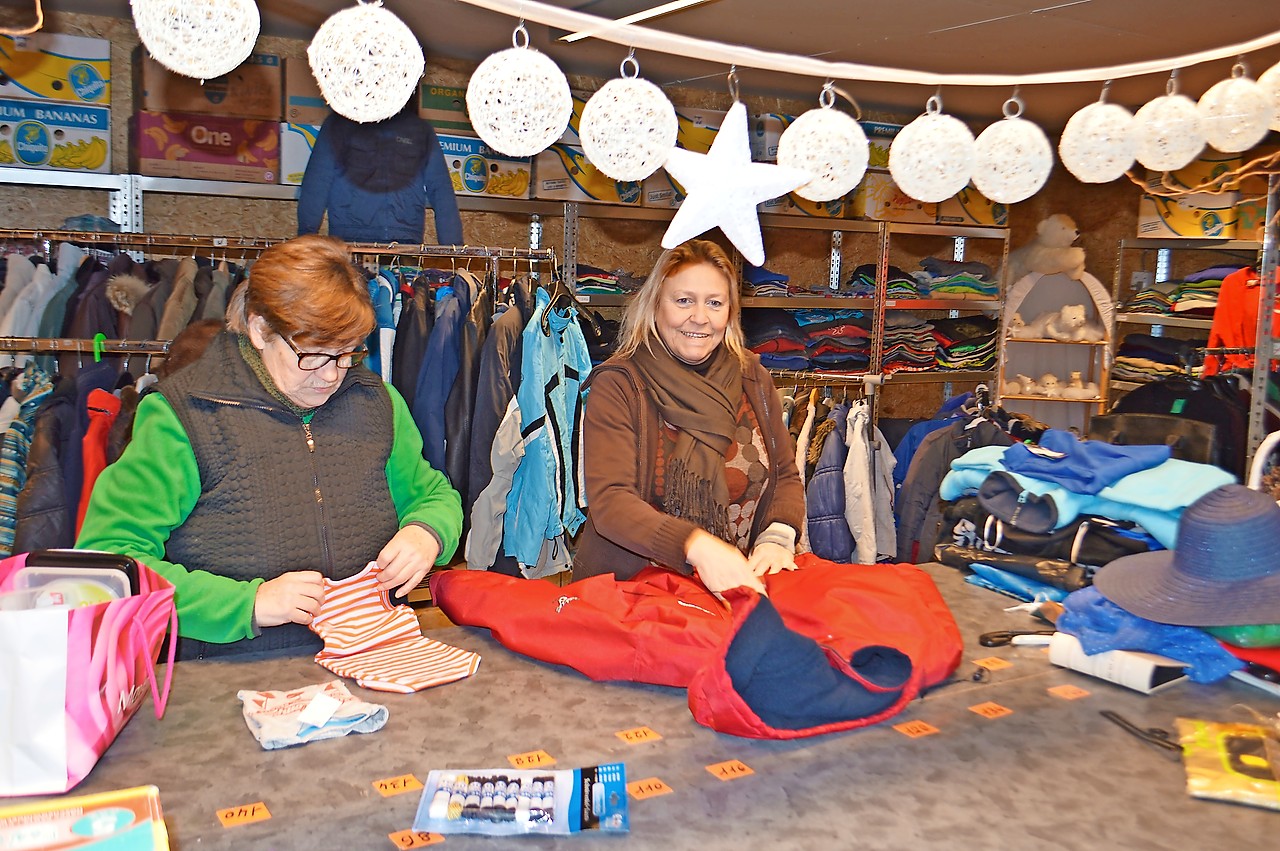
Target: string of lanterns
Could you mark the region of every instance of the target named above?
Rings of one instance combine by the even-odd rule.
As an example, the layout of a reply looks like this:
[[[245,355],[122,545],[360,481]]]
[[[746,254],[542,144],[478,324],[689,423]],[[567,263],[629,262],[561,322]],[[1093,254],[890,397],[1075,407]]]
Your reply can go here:
[[[1280,62],[1254,81],[1239,60],[1228,77],[1194,101],[1177,91],[1177,71],[1172,72],[1165,93],[1133,112],[1106,101],[1107,92],[1072,115],[1059,138],[1058,155],[1066,169],[1084,183],[1104,183],[1116,179],[1137,163],[1156,171],[1176,170],[1190,163],[1208,145],[1229,154],[1250,149],[1270,130],[1280,130]],[[950,198],[970,183],[991,200],[1010,205],[1034,195],[1045,183],[1053,165],[1053,147],[1040,127],[1021,117],[1023,103],[1015,90],[1004,106],[1004,116],[975,136],[964,123],[943,111],[940,94],[927,98],[925,112],[901,129],[890,145],[888,169],[901,190],[918,201],[935,202]],[[338,113],[359,122],[381,121],[399,112],[411,95],[425,68],[421,47],[407,26],[377,0],[358,0],[358,5],[335,13],[322,25],[308,49],[309,62],[324,97]],[[619,78],[608,81],[587,101],[579,130],[587,159],[606,176],[619,181],[639,181],[665,166],[675,179],[705,184],[696,168],[747,180],[736,155],[694,166],[675,145],[675,109],[659,87],[641,77],[633,49],[621,65]],[[572,100],[566,77],[553,60],[531,46],[523,17],[515,29],[511,48],[489,55],[470,77],[466,97],[470,121],[483,142],[503,154],[524,157],[539,153],[558,139],[571,118]],[[205,79],[226,73],[246,59],[258,34],[259,18],[254,0],[130,0],[140,38],[156,60],[180,74]],[[859,184],[870,156],[866,137],[856,120],[834,108],[833,83],[826,81],[817,107],[797,117],[778,140],[778,172],[753,172],[761,182],[818,202],[840,199]],[[545,23],[592,22],[597,36],[613,41],[634,33],[633,43],[653,42],[655,32],[522,0],[518,12]],[[505,0],[461,0],[502,11]],[[714,227],[728,210],[703,210]],[[715,191],[737,195],[739,188],[722,182]],[[750,249],[759,243],[758,221],[754,238],[743,236]],[[731,129],[727,119],[712,147]],[[724,150],[738,151],[738,141],[725,141]],[[741,47],[754,58],[767,54]]]

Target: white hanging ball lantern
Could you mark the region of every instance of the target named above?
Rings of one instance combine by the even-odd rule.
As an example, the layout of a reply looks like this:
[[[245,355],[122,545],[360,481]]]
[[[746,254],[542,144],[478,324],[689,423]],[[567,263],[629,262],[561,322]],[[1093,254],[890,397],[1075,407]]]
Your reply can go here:
[[[564,133],[572,113],[572,98],[566,77],[554,62],[543,53],[528,47],[528,34],[522,21],[513,35],[513,47],[491,55],[484,60],[472,75],[468,84],[466,98],[469,117],[476,132],[491,148],[510,156],[532,156],[546,149]]]
[[[1021,118],[1022,102],[1016,95],[1004,103],[1004,118],[987,127],[977,138],[974,147],[975,155],[972,178],[973,184],[984,196],[999,203],[1010,204],[1024,200],[1037,192],[1047,180],[1053,163],[1052,146],[1043,131],[1032,122]]]
[[[411,30],[395,15],[382,7],[381,0],[367,3],[362,0],[359,6],[337,11],[320,26],[308,49],[309,64],[325,100],[340,115],[360,123],[377,122],[393,117],[410,101],[423,74],[425,63],[421,46]]]
[[[1201,131],[1209,144],[1219,151],[1231,153],[1247,150],[1255,146],[1267,133],[1269,124],[1274,114],[1272,102],[1265,91],[1254,81],[1245,76],[1244,66],[1238,62],[1232,69],[1232,77],[1216,84],[1203,94],[1197,104]]]
[[[228,73],[245,61],[252,51],[260,31],[260,15],[254,0],[131,0],[132,13],[140,40],[154,60],[177,74],[202,80],[212,79]]]
[[[1075,113],[1067,123],[1060,138],[1058,149],[1062,163],[1076,178],[1085,183],[1107,183],[1122,176],[1134,163],[1137,143],[1132,130],[1135,116],[1122,106],[1099,101],[1088,105]]]
[[[578,133],[587,159],[609,178],[622,181],[644,180],[662,166],[676,142],[678,126],[674,107],[659,87],[647,80],[638,77],[638,64],[633,56],[628,56],[621,65],[622,77],[608,81],[589,99],[583,110]]]
[[[1270,101],[1272,112],[1269,122],[1269,129],[1280,131],[1280,63],[1277,63],[1261,75],[1257,82]]]
[[[910,197],[927,203],[943,201],[953,196],[969,183],[974,163],[974,138],[968,127],[954,117],[942,114],[940,101],[936,96],[929,98],[925,113],[898,132],[890,147],[889,170],[896,184]]]
[[[1205,141],[1199,126],[1199,114],[1194,102],[1185,96],[1174,92],[1174,81],[1171,77],[1166,94],[1143,105],[1134,116],[1133,132],[1137,147],[1135,153],[1137,161],[1147,168],[1157,171],[1176,170],[1189,164],[1204,149]]]
[[[820,108],[807,111],[792,122],[778,139],[777,164],[815,175],[814,179],[793,191],[801,197],[818,203],[844,197],[856,187],[865,173],[869,159],[869,145],[864,131],[853,117],[834,109],[834,86],[827,84],[823,89],[820,99]]]

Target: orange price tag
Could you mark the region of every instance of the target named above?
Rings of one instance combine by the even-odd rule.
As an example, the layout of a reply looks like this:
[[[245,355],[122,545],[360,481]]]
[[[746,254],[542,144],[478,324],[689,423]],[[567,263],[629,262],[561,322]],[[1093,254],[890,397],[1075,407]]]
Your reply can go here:
[[[661,740],[663,737],[655,731],[646,726],[618,732],[614,734],[628,744],[636,744],[653,741]]]
[[[987,702],[969,707],[969,710],[986,718],[992,719],[1002,717],[1006,715],[1012,714],[1012,710],[999,704],[992,702]]]
[[[373,787],[384,797],[389,797],[424,788],[422,783],[413,774],[407,774],[402,776],[377,780],[372,783]]]
[[[632,797],[639,800],[672,793],[674,790],[657,777],[654,777],[627,783],[627,790]]]
[[[228,828],[271,819],[271,814],[263,801],[219,810],[215,812],[223,827]]]
[[[510,755],[506,758],[515,769],[531,769],[554,765],[557,761],[543,750],[538,750],[519,754]]]
[[[923,721],[911,721],[894,725],[893,729],[911,738],[917,738],[934,734],[939,732],[939,729]]]
[[[998,657],[988,657],[982,659],[974,660],[973,664],[987,669],[993,671],[1005,669],[1013,666],[1013,663]]]
[[[397,849],[417,849],[444,842],[445,837],[439,834],[409,830],[404,830],[387,835]]]
[[[737,759],[726,761],[706,766],[706,770],[722,781],[733,780],[753,774],[754,770]]]
[[[1047,691],[1056,697],[1068,700],[1073,700],[1089,696],[1090,692],[1076,686],[1067,684],[1047,689]]]

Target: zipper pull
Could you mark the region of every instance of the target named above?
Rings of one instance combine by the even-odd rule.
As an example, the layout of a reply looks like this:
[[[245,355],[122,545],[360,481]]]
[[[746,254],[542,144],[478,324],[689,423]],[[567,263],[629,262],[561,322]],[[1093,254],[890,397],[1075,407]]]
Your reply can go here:
[[[306,437],[306,441],[309,452],[314,453],[315,445],[313,435],[310,428],[309,423],[303,422],[302,426]]]

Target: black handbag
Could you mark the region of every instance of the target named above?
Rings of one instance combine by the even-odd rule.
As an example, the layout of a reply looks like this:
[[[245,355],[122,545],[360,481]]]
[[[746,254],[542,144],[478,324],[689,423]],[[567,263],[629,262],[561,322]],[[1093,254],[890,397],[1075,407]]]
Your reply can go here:
[[[1138,413],[1115,413],[1095,416],[1090,419],[1088,438],[1116,445],[1169,445],[1173,458],[1200,463],[1218,464],[1222,461],[1217,438],[1217,428],[1214,424],[1168,414]]]

